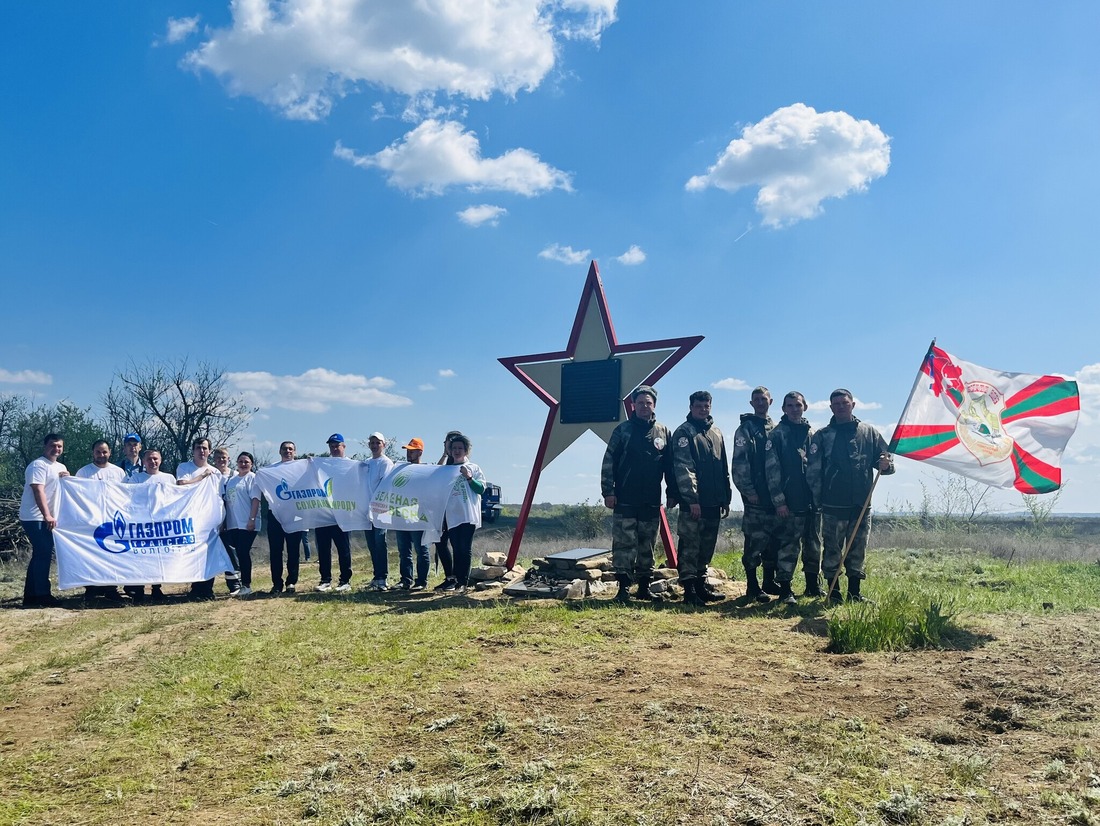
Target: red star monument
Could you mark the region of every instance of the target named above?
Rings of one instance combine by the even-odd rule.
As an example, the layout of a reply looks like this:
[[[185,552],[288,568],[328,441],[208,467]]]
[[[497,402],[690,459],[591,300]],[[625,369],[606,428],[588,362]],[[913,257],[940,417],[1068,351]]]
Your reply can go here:
[[[542,470],[589,429],[607,443],[615,427],[628,416],[632,408],[628,398],[635,388],[643,384],[652,386],[701,341],[701,336],[622,344],[617,341],[596,261],[592,260],[567,346],[564,351],[503,358],[498,360],[522,382],[547,404],[549,411],[509,551],[507,565],[510,570],[514,566]],[[562,365],[605,361],[617,358],[621,363],[620,384],[616,392],[623,405],[616,421],[562,423],[559,414],[563,401]],[[661,537],[671,562],[675,564],[675,550],[665,512],[661,511]]]

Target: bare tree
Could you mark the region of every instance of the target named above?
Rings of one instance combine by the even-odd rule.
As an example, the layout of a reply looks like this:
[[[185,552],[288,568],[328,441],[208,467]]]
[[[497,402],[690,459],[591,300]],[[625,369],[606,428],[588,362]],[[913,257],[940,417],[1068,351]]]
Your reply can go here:
[[[119,443],[126,432],[137,432],[142,438],[145,446],[157,448],[175,463],[190,459],[192,440],[201,437],[209,438],[212,444],[232,444],[234,438],[247,427],[256,409],[247,407],[240,398],[229,391],[222,366],[201,360],[193,369],[185,358],[169,363],[147,362],[140,364],[132,362],[114,377],[102,400],[107,418],[118,431],[115,435]]]

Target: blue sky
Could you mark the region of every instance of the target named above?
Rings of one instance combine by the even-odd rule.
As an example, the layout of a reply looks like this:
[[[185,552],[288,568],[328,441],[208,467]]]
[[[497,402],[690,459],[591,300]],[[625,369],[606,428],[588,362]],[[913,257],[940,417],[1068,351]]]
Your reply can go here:
[[[132,359],[214,359],[259,412],[238,447],[269,452],[284,437],[316,451],[334,429],[355,441],[376,430],[437,445],[446,430],[461,429],[474,440],[473,457],[512,502],[522,498],[547,409],[499,364],[496,358],[564,349],[590,259],[597,259],[620,343],[701,334],[707,338],[659,384],[658,418],[675,427],[694,389],[711,388],[717,423],[731,434],[755,384],[802,391],[819,409],[833,386],[852,388],[860,415],[890,435],[929,340],[968,361],[1003,370],[1075,375],[1082,388],[1082,421],[1065,457],[1062,511],[1097,511],[1100,360],[1095,334],[1100,112],[1100,6],[1094,3],[843,4],[706,2],[645,4],[599,0],[422,3],[182,0],[139,4],[7,3],[0,12],[0,277],[10,310],[0,333],[0,391],[95,406],[114,373]],[[589,434],[556,460],[543,475],[535,501],[596,501],[602,442]],[[899,459],[899,473],[882,485],[876,504],[917,500],[932,476],[918,463]]]

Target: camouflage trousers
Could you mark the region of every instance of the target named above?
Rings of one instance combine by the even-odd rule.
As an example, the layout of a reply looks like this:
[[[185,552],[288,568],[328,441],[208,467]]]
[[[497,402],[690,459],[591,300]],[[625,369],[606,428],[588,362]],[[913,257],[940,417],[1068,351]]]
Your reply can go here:
[[[790,582],[793,578],[798,559],[801,552],[804,574],[815,577],[819,575],[821,564],[821,516],[817,513],[808,512],[800,514],[792,514],[785,519],[777,517],[779,546],[777,554],[776,577],[777,582]]]
[[[856,528],[856,521],[862,508],[854,507],[846,513],[836,512],[823,512],[822,517],[823,552],[822,571],[827,581],[831,582],[840,569],[842,552],[850,534],[855,528],[855,535],[844,561],[845,572],[848,577],[861,580],[865,578],[864,567],[866,548],[870,530],[871,516],[869,510]]]
[[[704,576],[714,554],[721,518],[720,508],[703,508],[700,519],[692,519],[689,510],[681,504],[677,528],[678,536],[677,559],[680,580]]]
[[[742,558],[743,563],[747,569],[759,567],[762,563],[765,567],[776,568],[778,548],[780,547],[783,529],[777,516],[753,505],[745,504],[742,525],[744,536],[744,548]]]
[[[612,566],[616,575],[629,577],[634,582],[651,577],[654,569],[654,548],[660,525],[660,508],[633,507],[614,510],[612,524]]]

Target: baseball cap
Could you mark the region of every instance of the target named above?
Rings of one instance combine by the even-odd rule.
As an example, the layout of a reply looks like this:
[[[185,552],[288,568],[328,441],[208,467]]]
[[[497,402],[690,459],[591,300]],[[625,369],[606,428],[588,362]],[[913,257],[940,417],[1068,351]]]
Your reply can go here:
[[[373,440],[377,440],[384,443],[386,441],[385,437],[382,433],[378,432],[373,432],[368,436],[368,441]]]
[[[328,443],[344,443],[345,440],[342,434],[338,433],[334,433],[325,441]]]
[[[402,446],[402,449],[410,450],[424,450],[424,442],[419,438],[411,438],[408,444]]]
[[[143,442],[141,438],[137,433],[130,433],[126,434],[123,440],[124,443],[132,441],[139,443]]]

